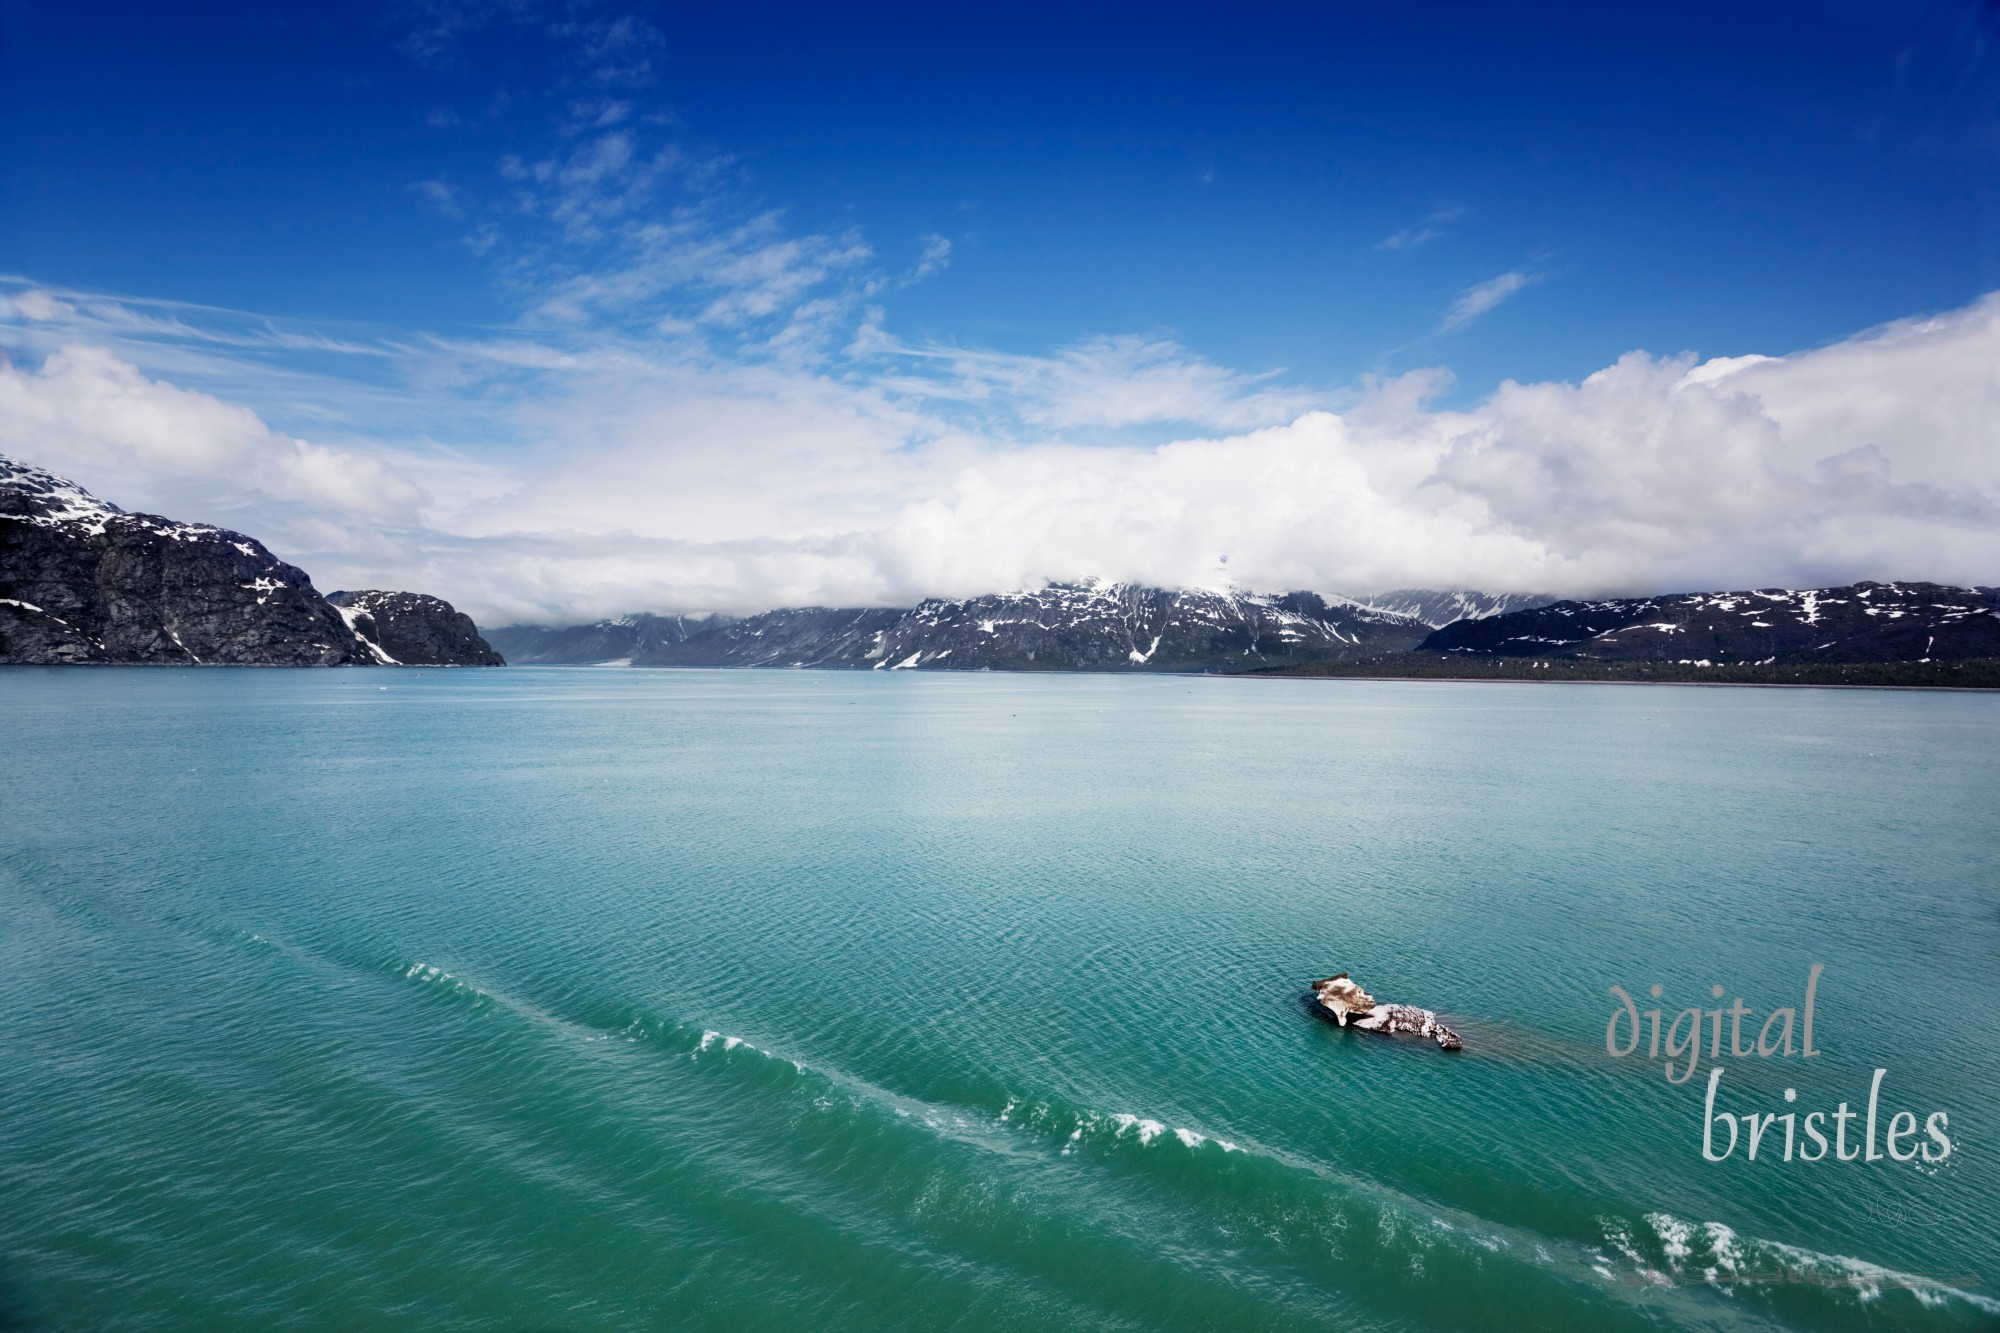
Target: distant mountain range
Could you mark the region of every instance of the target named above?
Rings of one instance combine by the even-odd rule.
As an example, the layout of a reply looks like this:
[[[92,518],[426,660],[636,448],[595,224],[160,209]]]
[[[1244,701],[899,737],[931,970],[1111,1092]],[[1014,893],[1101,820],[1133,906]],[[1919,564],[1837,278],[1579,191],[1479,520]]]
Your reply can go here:
[[[1433,628],[1440,628],[1460,620],[1479,619],[1514,611],[1546,605],[1557,599],[1549,595],[1517,593],[1493,594],[1467,590],[1401,589],[1361,599],[1370,607],[1412,617]]]
[[[735,618],[725,616],[693,617],[641,613],[565,627],[513,625],[486,632],[485,638],[513,664],[632,665],[636,658],[680,642],[693,635],[731,622]]]
[[[514,664],[685,666],[873,666],[879,661],[942,669],[1230,670],[1299,660],[1345,660],[1357,654],[1414,645],[1422,629],[1549,602],[1548,596],[1406,589],[1359,600],[1297,592],[1276,597],[1086,582],[969,599],[927,601],[912,609],[787,608],[747,618],[636,614],[565,627],[513,625],[487,631],[486,638]]]
[[[783,609],[745,618],[628,617],[560,630],[508,626],[489,636],[514,661],[626,663],[636,666],[704,666],[978,670],[1235,671],[1307,661],[1345,660],[1415,647],[1431,630],[1416,616],[1307,592],[1268,595],[1092,582],[962,599],[931,599],[909,609],[833,608]]]
[[[305,572],[278,559],[254,539],[227,529],[123,511],[53,473],[0,456],[0,664],[156,664],[308,666],[501,664],[468,619],[438,599],[418,594],[367,591],[322,598]]]
[[[1419,647],[1424,651],[1475,657],[1541,657],[1594,662],[1663,662],[1692,666],[1794,663],[1913,662],[2000,656],[2000,589],[1952,587],[1938,584],[1865,582],[1843,587],[1809,590],[1774,589],[1647,598],[1559,602],[1477,620],[1463,620],[1435,631]]]
[[[1611,665],[1645,663],[1685,668],[1675,678],[1698,679],[1701,670],[1730,668],[1732,679],[1806,680],[1795,667],[2000,659],[2000,592],[1923,583],[1864,583],[1841,588],[1689,594],[1654,598],[1560,601],[1529,595],[1405,589],[1360,601],[1300,592],[1275,596],[1090,582],[1051,585],[1038,591],[927,601],[912,609],[786,609],[744,618],[629,617],[563,629],[509,627],[489,636],[514,660],[654,666],[1188,672],[1284,671],[1311,674],[1449,675],[1452,663],[1533,658],[1564,663],[1560,678],[1625,677]]]

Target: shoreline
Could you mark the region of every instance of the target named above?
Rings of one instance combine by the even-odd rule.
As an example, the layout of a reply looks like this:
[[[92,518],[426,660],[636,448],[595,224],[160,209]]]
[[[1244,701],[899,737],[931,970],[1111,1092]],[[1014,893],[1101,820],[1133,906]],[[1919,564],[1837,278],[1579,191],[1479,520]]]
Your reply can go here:
[[[1719,688],[1908,691],[1982,694],[2000,694],[2000,684],[1959,684],[1913,681],[1746,680],[1564,674],[1446,674],[1437,672],[1327,669],[1325,665],[1252,669],[1245,671],[1140,671],[1107,669],[919,668],[925,676],[974,676],[979,675],[1137,677],[1222,680],[1360,681],[1386,683],[1588,685]],[[357,663],[329,666],[264,663],[125,663],[85,662],[81,663],[0,663],[0,669],[35,670],[148,670],[339,671],[353,669],[400,671],[451,670],[464,664],[395,664]],[[847,666],[658,665],[529,662],[481,669],[591,671],[622,670],[710,672],[775,672],[802,671],[873,675],[871,670]],[[1854,664],[1893,667],[1907,664]]]
[[[1596,677],[1469,676],[1323,673],[1271,669],[1235,674],[1237,678],[1272,680],[1346,680],[1388,683],[1441,683],[1557,685],[1582,685],[1753,689],[1857,690],[1941,692],[1984,694],[2000,693],[2000,686],[1980,685],[1897,684],[1889,683],[1869,684],[1799,681],[1660,680]]]
[[[1264,676],[1333,679],[1345,678],[1560,683],[1731,686],[1779,688],[1910,689],[1985,692],[2000,690],[2000,657],[1972,657],[1937,660],[1826,662],[1799,661],[1722,663],[1645,660],[1622,661],[1558,656],[1544,658],[1453,655],[1411,652],[1346,662],[1331,661],[1270,668],[1252,673]]]

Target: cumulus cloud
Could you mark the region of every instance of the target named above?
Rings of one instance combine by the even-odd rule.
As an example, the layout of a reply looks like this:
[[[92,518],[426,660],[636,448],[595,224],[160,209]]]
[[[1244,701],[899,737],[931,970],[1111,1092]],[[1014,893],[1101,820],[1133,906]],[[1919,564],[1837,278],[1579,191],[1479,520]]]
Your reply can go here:
[[[74,475],[116,502],[243,526],[333,585],[416,587],[452,598],[485,620],[572,619],[629,610],[752,611],[783,604],[895,604],[1094,575],[1164,584],[1212,584],[1357,592],[1413,584],[1590,593],[1833,583],[1874,576],[1993,583],[2000,557],[2000,294],[1954,313],[1889,325],[1810,352],[1706,361],[1634,352],[1579,382],[1508,383],[1469,408],[1440,408],[1445,372],[1420,371],[1328,396],[1217,366],[1164,339],[1096,338],[1042,357],[887,345],[843,370],[595,335],[539,342],[518,334],[471,345],[412,341],[391,352],[440,407],[478,405],[484,440],[304,443],[239,402],[177,386],[140,367],[158,341],[57,347],[36,366],[0,366],[0,425],[9,451]],[[26,304],[44,316],[92,304],[67,292]],[[1076,439],[1108,425],[1152,435],[1137,442]]]
[[[255,413],[242,406],[150,378],[102,347],[75,344],[53,352],[33,371],[0,359],[0,438],[8,452],[77,477],[126,483],[150,479],[218,487],[240,502],[274,501],[347,516],[390,522],[412,520],[425,496],[380,456],[320,446],[270,429]]]

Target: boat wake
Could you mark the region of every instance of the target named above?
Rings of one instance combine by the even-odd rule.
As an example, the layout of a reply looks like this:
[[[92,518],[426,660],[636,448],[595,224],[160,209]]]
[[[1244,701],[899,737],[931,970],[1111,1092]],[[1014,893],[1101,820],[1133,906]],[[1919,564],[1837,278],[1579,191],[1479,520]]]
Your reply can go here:
[[[1866,1325],[1887,1314],[1903,1324],[1944,1328],[1990,1326],[2000,1303],[1958,1283],[1742,1234],[1719,1222],[1689,1222],[1655,1208],[1600,1215],[1596,1234],[1560,1235],[1482,1217],[1218,1127],[1186,1125],[1142,1110],[1093,1108],[1038,1089],[1003,1090],[999,1080],[971,1080],[954,1100],[912,1096],[784,1051],[783,1041],[735,1034],[675,1017],[633,1012],[570,1018],[428,961],[410,960],[381,969],[477,1021],[502,1016],[584,1043],[620,1043],[678,1058],[732,1105],[731,1124],[762,1128],[776,1146],[815,1123],[814,1141],[844,1145],[832,1161],[901,1165],[931,1161],[946,1150],[959,1177],[1004,1175],[1026,1160],[1045,1173],[1091,1173],[1082,1183],[1097,1196],[1139,1190],[1123,1222],[1097,1215],[1087,1226],[1130,1226],[1133,1240],[1183,1231],[1185,1249],[1228,1237],[1232,1254],[1254,1254],[1264,1268],[1292,1271],[1301,1296],[1334,1289],[1390,1303],[1432,1300],[1431,1288],[1492,1291],[1500,1309],[1510,1287],[1533,1305],[1551,1284],[1586,1305],[1635,1314],[1676,1310],[1689,1323],[1714,1318],[1718,1301],[1746,1315],[1811,1326]]]

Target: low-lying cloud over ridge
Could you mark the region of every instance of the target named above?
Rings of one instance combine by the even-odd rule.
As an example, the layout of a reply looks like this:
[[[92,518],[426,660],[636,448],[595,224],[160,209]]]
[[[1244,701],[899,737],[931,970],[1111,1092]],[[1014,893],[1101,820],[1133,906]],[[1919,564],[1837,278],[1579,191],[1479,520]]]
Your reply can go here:
[[[1838,583],[1868,576],[1994,582],[2000,559],[2000,296],[1788,356],[1709,361],[1633,353],[1579,383],[1510,383],[1463,411],[1433,406],[1446,374],[1426,370],[1328,395],[1237,374],[1161,340],[1099,339],[1040,358],[877,343],[836,369],[595,335],[558,342],[524,333],[472,346],[432,340],[349,342],[249,323],[232,333],[203,312],[160,311],[14,284],[0,323],[17,359],[0,367],[0,436],[8,452],[73,476],[114,502],[252,530],[329,586],[409,586],[445,595],[486,620],[579,618],[632,609],[753,611],[781,604],[896,604],[1092,576],[1152,583],[1362,591],[1397,586],[1532,588],[1575,594]],[[254,355],[261,340],[401,369],[393,382],[271,366]],[[460,403],[479,438],[446,444],[384,432],[424,400],[439,419]],[[312,390],[321,441],[273,428],[266,416]],[[1154,432],[1163,442],[1078,443],[1063,432],[1101,424]],[[216,391],[234,382],[256,407]]]

